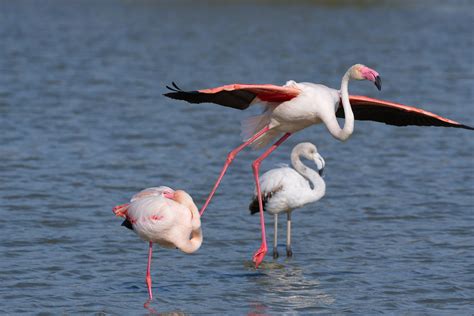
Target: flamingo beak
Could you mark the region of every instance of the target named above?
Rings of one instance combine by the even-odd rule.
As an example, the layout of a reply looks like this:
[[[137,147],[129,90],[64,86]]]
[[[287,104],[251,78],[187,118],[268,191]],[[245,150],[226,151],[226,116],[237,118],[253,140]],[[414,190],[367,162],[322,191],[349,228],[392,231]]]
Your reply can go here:
[[[325,162],[323,158],[318,154],[316,154],[316,158],[315,156],[314,160],[318,170],[318,173],[322,178],[323,176],[325,166]]]
[[[380,76],[376,76],[374,82],[375,85],[380,92],[382,86],[382,82]]]
[[[324,173],[324,168],[323,168],[319,170],[318,169],[318,173],[322,178]]]

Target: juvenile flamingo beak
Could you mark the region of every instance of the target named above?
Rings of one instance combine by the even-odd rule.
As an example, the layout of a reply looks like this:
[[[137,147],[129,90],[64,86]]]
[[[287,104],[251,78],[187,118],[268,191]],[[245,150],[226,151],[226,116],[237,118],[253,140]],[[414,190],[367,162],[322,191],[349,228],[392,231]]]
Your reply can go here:
[[[378,90],[380,91],[381,89],[382,82],[380,76],[376,76],[374,83]]]

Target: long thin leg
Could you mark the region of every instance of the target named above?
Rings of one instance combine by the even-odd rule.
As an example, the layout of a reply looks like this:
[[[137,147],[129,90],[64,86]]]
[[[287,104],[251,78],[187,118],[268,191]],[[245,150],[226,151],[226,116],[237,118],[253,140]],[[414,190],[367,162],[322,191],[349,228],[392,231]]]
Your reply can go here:
[[[270,129],[269,126],[267,126],[258,132],[253,136],[238,147],[231,151],[228,155],[226,161],[216,182],[206,201],[205,202],[200,211],[200,212],[201,217],[210,202],[222,179],[227,169],[234,159],[235,157],[240,151],[253,142],[258,138],[264,134]]]
[[[259,249],[255,253],[253,257],[253,261],[257,269],[266,254],[267,250],[267,246],[266,239],[264,218],[262,197],[261,193],[259,177],[259,170],[261,162],[266,158],[291,135],[291,133],[287,133],[283,136],[274,144],[268,149],[258,158],[252,163],[252,167],[254,175],[256,186],[258,200],[259,206],[260,217],[262,238],[262,243]]]
[[[275,259],[279,257],[278,249],[277,248],[278,230],[278,214],[274,214],[274,236],[273,253],[273,258]]]
[[[152,298],[152,291],[151,287],[152,285],[152,281],[150,272],[152,255],[152,242],[149,242],[149,249],[148,260],[146,278],[146,282],[148,290],[150,301]]]
[[[287,238],[286,245],[287,257],[292,257],[293,253],[292,254],[291,243],[291,211],[288,211],[287,214]]]

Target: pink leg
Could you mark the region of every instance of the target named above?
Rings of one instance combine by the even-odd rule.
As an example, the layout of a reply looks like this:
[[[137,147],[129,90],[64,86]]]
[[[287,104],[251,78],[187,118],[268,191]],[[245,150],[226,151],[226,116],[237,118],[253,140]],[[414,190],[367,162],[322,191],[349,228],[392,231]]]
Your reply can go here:
[[[262,243],[259,249],[255,253],[253,257],[253,261],[257,269],[266,254],[267,250],[267,245],[266,241],[265,228],[263,208],[263,203],[261,193],[259,178],[259,170],[261,162],[266,158],[291,135],[291,133],[287,133],[283,136],[273,145],[258,158],[252,163],[252,167],[255,179],[258,200],[259,206],[261,227],[262,237]]]
[[[150,272],[152,255],[152,242],[149,242],[149,249],[148,260],[146,278],[146,282],[148,290],[150,301],[153,297],[152,296],[152,288],[151,290],[152,281]]]
[[[253,136],[238,147],[231,151],[228,155],[224,166],[216,182],[205,203],[203,206],[200,211],[200,212],[201,217],[210,202],[222,179],[227,169],[234,159],[235,157],[240,151],[253,142],[258,138],[267,132],[270,128],[267,126]]]

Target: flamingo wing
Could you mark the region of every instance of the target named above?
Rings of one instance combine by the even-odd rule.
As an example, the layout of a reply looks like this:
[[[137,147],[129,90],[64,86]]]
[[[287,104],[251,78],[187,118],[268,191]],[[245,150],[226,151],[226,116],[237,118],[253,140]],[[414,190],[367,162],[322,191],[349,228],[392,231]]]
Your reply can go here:
[[[183,91],[173,82],[173,87],[166,87],[173,92],[165,93],[164,95],[173,99],[183,100],[192,103],[213,103],[237,109],[243,110],[249,107],[256,97],[261,101],[274,102],[282,102],[290,100],[299,95],[300,91],[299,89],[292,87],[280,86],[268,84],[252,85],[254,84],[232,84],[209,89],[190,91]]]
[[[421,109],[414,107],[377,99],[361,96],[350,96],[349,98],[354,115],[356,120],[367,120],[381,122],[389,125],[404,126],[412,125],[423,126],[439,126],[459,128],[474,130],[474,128]],[[344,118],[344,111],[341,104],[336,113],[336,117]]]

